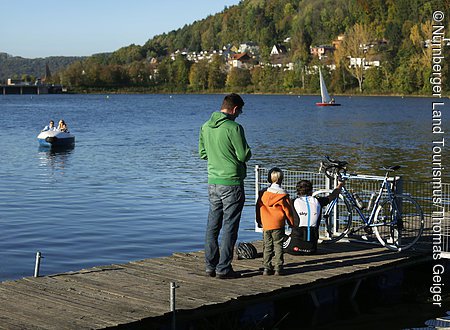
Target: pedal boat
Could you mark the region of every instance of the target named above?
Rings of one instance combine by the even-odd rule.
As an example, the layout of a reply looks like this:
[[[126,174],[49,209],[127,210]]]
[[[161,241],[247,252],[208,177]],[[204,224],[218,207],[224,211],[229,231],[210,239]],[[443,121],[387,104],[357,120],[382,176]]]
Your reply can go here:
[[[47,147],[69,147],[75,145],[75,136],[68,132],[64,132],[56,130],[54,131],[45,131],[40,133],[37,137],[40,146]]]

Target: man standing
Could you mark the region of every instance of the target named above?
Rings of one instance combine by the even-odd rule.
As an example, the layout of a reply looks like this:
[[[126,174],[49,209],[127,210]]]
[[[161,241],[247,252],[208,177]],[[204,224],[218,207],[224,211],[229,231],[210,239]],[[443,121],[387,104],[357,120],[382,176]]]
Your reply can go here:
[[[209,119],[201,128],[199,140],[199,150],[200,158],[208,161],[208,192],[210,205],[206,230],[205,245],[206,274],[212,277],[216,276],[221,279],[236,278],[241,276],[232,269],[233,250],[237,239],[241,215],[245,200],[244,181],[246,174],[246,162],[251,158],[251,151],[246,141],[243,127],[234,121],[243,111],[244,102],[238,94],[233,93],[226,96],[223,101],[220,112],[214,112]],[[221,229],[223,229],[219,253],[218,237]]]

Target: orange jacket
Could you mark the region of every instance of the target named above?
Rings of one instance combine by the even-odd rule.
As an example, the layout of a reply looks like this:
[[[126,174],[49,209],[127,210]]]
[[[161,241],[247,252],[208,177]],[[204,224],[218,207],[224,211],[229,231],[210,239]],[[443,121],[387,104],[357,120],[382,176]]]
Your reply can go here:
[[[276,190],[270,188],[259,191],[258,200],[256,206],[256,220],[259,225],[262,225],[263,230],[279,229],[284,228],[286,219],[288,221],[289,225],[294,226],[294,213],[292,203],[287,193],[283,190]]]

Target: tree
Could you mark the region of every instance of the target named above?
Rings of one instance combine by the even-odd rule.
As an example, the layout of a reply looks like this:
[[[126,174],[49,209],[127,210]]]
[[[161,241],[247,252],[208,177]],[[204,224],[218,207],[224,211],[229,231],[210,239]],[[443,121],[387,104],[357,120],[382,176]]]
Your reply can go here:
[[[71,87],[80,86],[85,85],[85,72],[82,61],[77,61],[69,65],[69,66],[61,75],[61,83],[64,85]]]
[[[342,63],[351,58],[355,62],[346,65],[347,70],[358,80],[359,86],[359,91],[363,92],[363,84],[365,73],[365,68],[366,58],[370,50],[370,44],[373,40],[371,32],[368,26],[357,23],[350,30],[346,35],[341,45],[335,53],[335,58],[337,63]]]
[[[365,88],[370,92],[372,92],[376,93],[380,91],[380,87],[382,86],[383,76],[382,77],[383,72],[382,72],[381,68],[377,68],[375,67],[367,70],[365,81]]]
[[[155,76],[155,83],[160,86],[159,90],[169,89],[173,88],[171,79],[172,75],[171,68],[170,63],[171,65],[171,59],[167,57],[159,64],[157,73]]]
[[[258,90],[266,92],[277,92],[282,87],[284,82],[281,74],[280,73],[282,69],[268,65],[261,68],[255,68],[252,72],[251,80]]]
[[[139,61],[143,59],[144,57],[142,54],[142,49],[141,47],[137,45],[132,44],[126,47],[123,47],[116,51],[111,55],[110,63],[115,64],[126,64],[131,63],[135,61]]]
[[[213,90],[222,89],[225,85],[226,74],[224,69],[224,65],[222,60],[220,56],[216,55],[214,55],[212,60],[209,64],[208,73],[208,89]]]
[[[246,87],[251,84],[251,76],[249,70],[245,69],[237,68],[232,68],[228,74],[226,82],[226,86],[233,88],[236,87],[242,88]]]
[[[283,77],[283,87],[287,90],[294,88],[299,86],[298,81],[299,81],[298,77],[301,76],[294,70],[288,70],[290,71],[285,71]]]
[[[424,92],[431,90],[431,86],[429,82],[429,78],[431,74],[432,52],[432,47],[424,47],[425,41],[432,35],[433,31],[432,22],[428,21],[422,24],[417,24],[412,27],[410,34],[410,39],[413,46],[415,50],[413,54],[410,58],[411,65],[417,73],[418,83],[415,88]]]
[[[190,64],[183,55],[179,55],[174,59],[176,60],[172,63],[173,71],[172,69],[173,74],[172,81],[174,81],[177,90],[180,91],[185,91],[188,85],[189,80],[189,76]]]
[[[206,60],[202,60],[197,63],[193,64],[190,69],[189,76],[189,82],[192,89],[192,90],[197,91],[205,91],[208,87],[208,63]]]
[[[143,85],[148,81],[149,73],[147,68],[143,61],[138,61],[140,62],[134,62],[130,64],[127,68],[127,73],[129,77],[131,83],[135,85]]]

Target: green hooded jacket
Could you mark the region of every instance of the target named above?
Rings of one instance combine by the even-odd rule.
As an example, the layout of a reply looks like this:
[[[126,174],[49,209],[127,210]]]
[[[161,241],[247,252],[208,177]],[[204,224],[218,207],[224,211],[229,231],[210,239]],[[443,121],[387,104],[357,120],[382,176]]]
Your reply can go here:
[[[246,176],[246,162],[251,158],[251,151],[246,141],[243,127],[239,124],[229,118],[226,113],[218,112],[214,112],[208,121],[204,123],[201,129],[199,139],[199,152],[200,158],[208,161],[208,184],[231,185],[242,185]]]

